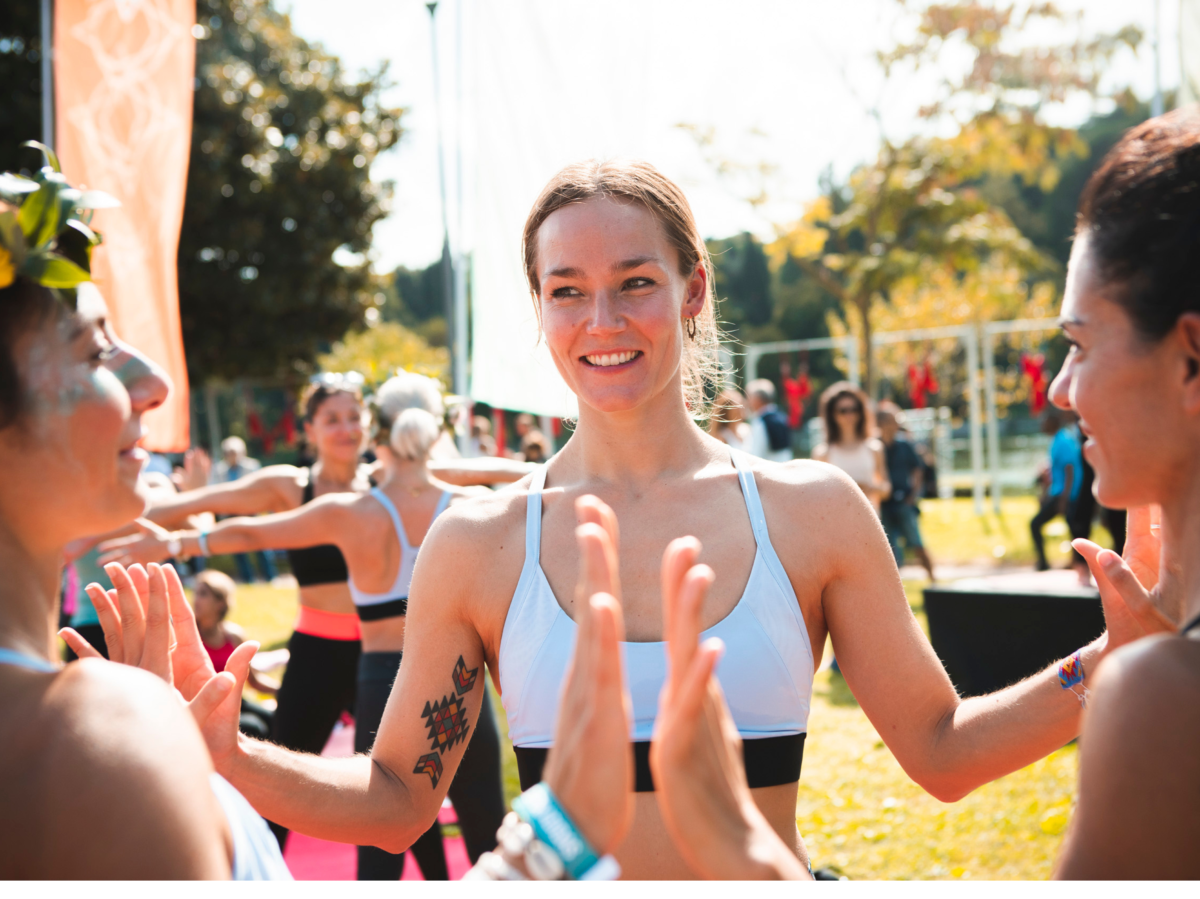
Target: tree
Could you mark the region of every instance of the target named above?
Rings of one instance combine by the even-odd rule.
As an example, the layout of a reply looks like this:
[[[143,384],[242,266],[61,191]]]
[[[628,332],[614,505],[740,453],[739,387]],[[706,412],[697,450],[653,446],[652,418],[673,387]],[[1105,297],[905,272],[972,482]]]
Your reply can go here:
[[[0,171],[26,171],[32,174],[41,164],[37,151],[20,148],[25,141],[42,139],[41,101],[41,46],[39,4],[27,1],[2,4],[0,8],[0,81],[6,88],[4,101],[0,105]]]
[[[916,67],[956,50],[969,60],[961,77],[947,77],[921,115],[951,137],[918,135],[898,144],[883,137],[878,158],[854,171],[844,185],[830,184],[794,225],[783,229],[772,249],[777,260],[789,255],[852,313],[853,327],[861,341],[865,383],[872,388],[875,378],[870,349],[876,309],[892,299],[897,287],[927,276],[931,265],[941,265],[960,279],[990,268],[1013,269],[1020,283],[1055,274],[1054,260],[1023,236],[1003,207],[990,201],[980,185],[987,177],[1018,178],[1049,193],[1060,180],[1062,161],[1087,150],[1074,129],[1045,125],[1043,107],[1082,95],[1094,98],[1103,66],[1121,46],[1136,47],[1142,35],[1132,27],[1085,41],[1082,37],[1058,45],[1024,45],[1015,38],[1022,29],[1079,23],[1048,4],[1002,7],[986,1],[928,5],[916,14],[913,39],[879,56],[886,74],[905,65]]]
[[[293,379],[312,370],[318,353],[353,327],[360,326],[374,293],[365,257],[373,224],[385,214],[391,186],[370,181],[370,161],[398,140],[400,111],[379,105],[386,69],[356,78],[348,76],[338,59],[293,34],[288,17],[276,11],[269,0],[198,0],[196,88],[190,166],[179,258],[181,316],[190,375],[198,381],[244,377]]]
[[[448,387],[449,351],[444,347],[432,347],[418,335],[394,322],[384,322],[372,327],[348,334],[327,353],[320,356],[318,362],[323,370],[335,372],[359,371],[369,382],[377,384],[389,377],[398,368],[438,378]]]

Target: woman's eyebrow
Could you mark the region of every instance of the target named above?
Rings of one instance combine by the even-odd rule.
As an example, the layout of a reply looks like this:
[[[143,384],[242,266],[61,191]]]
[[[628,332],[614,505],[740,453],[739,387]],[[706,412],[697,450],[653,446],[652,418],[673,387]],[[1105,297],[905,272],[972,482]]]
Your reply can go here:
[[[1058,324],[1061,329],[1065,329],[1073,327],[1082,327],[1085,323],[1082,319],[1071,316],[1060,316],[1058,320]]]
[[[613,267],[613,272],[619,272],[634,269],[649,263],[658,263],[658,258],[654,256],[639,256],[616,263]]]

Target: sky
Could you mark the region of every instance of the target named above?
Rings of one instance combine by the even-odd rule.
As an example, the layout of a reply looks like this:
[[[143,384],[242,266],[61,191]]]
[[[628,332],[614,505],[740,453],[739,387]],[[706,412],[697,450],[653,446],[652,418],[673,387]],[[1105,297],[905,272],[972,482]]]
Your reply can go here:
[[[796,219],[827,167],[840,176],[876,153],[881,128],[891,139],[907,137],[917,126],[915,110],[932,96],[939,74],[935,69],[884,83],[873,56],[904,32],[903,14],[895,0],[610,0],[440,0],[436,20],[451,211],[460,183],[467,208],[481,195],[477,174],[522,167],[520,142],[478,132],[501,111],[477,108],[479,103],[503,103],[505,116],[552,147],[545,160],[632,154],[648,159],[685,188],[705,237],[721,237],[748,230],[769,238],[773,224]],[[375,226],[372,259],[376,271],[425,266],[440,256],[443,235],[438,175],[438,108],[435,102],[430,15],[423,0],[280,0],[298,34],[339,56],[352,71],[387,63],[393,84],[384,102],[405,108],[401,143],[372,163],[372,177],[396,182],[391,213]],[[1111,30],[1133,21],[1152,35],[1154,3],[1060,0],[1064,9],[1084,9],[1087,30]],[[713,135],[711,156],[777,168],[766,185],[772,200],[756,211],[743,198],[759,184],[751,178],[720,176],[681,123]],[[1139,55],[1123,54],[1108,75],[1109,88],[1130,83],[1139,96],[1150,97],[1155,80],[1148,40]],[[1179,84],[1176,0],[1161,2],[1161,82],[1168,91]],[[462,222],[452,214],[453,240],[468,249],[475,240],[469,211]],[[514,201],[527,209],[537,193],[526,180]],[[1065,124],[1086,115],[1083,108],[1057,111]],[[461,133],[465,174],[459,178],[455,152]],[[499,70],[515,89],[494,90]],[[487,153],[489,165],[481,169],[477,158]]]

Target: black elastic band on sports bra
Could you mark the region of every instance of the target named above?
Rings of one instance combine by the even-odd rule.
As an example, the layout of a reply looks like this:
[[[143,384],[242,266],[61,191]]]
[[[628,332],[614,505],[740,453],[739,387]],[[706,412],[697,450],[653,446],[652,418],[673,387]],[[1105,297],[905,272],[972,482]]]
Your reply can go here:
[[[348,569],[343,555],[336,545],[330,543],[297,549],[290,549],[286,551],[292,571],[300,587],[329,583],[345,583],[348,579]],[[308,480],[302,492],[302,505],[309,503],[314,497],[314,480],[310,467]]]
[[[798,782],[800,776],[806,732],[793,735],[743,740],[744,760],[748,784],[752,788],[768,787]],[[514,747],[522,792],[541,781],[548,749],[542,748]],[[650,742],[634,742],[635,792],[654,792],[655,788],[649,764]]]
[[[1180,633],[1185,634],[1194,629],[1200,626],[1200,615],[1198,615],[1189,622],[1181,629]]]
[[[356,606],[356,610],[361,621],[368,622],[382,620],[395,617],[405,616],[407,612],[407,597],[380,602],[379,603]]]

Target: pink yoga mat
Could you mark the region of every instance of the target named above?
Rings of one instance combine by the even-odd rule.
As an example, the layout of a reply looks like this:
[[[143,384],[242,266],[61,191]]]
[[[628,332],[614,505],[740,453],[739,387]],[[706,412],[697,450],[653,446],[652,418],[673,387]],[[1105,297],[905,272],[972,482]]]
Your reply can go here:
[[[354,845],[322,840],[293,832],[289,837],[284,856],[293,877],[298,880],[356,880],[356,853]],[[462,837],[450,837],[443,840],[450,880],[460,880],[471,866]],[[354,735],[354,724],[342,722],[336,727],[321,755],[328,757],[348,757],[353,755]],[[411,854],[406,854],[402,880],[422,880],[420,870]],[[443,805],[438,817],[441,824],[455,823],[457,819],[451,805]]]

